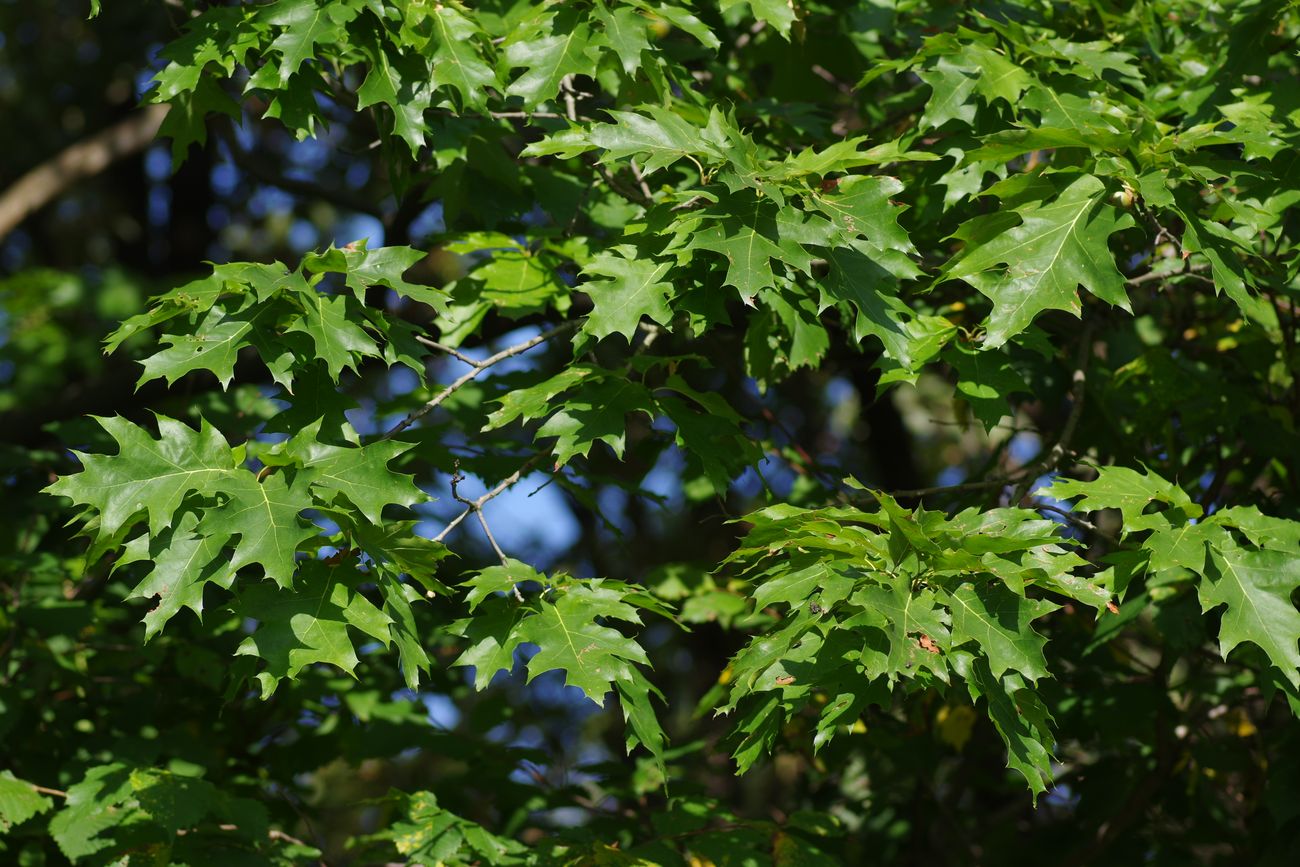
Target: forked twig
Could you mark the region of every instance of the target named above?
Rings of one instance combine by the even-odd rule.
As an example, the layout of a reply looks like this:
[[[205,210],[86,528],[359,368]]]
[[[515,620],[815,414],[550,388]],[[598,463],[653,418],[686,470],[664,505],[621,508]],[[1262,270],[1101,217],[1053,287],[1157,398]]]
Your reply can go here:
[[[474,379],[484,370],[506,359],[520,354],[558,335],[575,329],[579,324],[576,319],[562,324],[521,343],[508,347],[481,361],[476,361],[466,355],[430,339],[419,337],[415,338],[424,345],[447,352],[463,362],[470,365],[471,369],[457,379],[423,406],[409,414],[381,437],[381,441],[389,439],[409,427],[416,421],[431,412],[459,389]]]
[[[503,565],[507,565],[509,560],[491,530],[483,510],[484,505],[520,480],[538,459],[534,457],[529,459],[517,470],[494,487],[476,499],[472,500],[459,494],[459,485],[465,478],[459,467],[459,459],[455,461],[451,484],[452,496],[458,502],[463,503],[465,507],[433,540],[441,543],[453,529],[472,513],[476,515],[492,548]],[[521,595],[516,587],[514,595],[522,601]]]

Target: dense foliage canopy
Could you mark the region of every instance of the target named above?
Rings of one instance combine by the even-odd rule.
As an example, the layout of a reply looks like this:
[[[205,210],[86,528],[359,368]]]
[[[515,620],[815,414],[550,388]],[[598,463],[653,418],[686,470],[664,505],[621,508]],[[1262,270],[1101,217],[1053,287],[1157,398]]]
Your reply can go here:
[[[801,864],[1295,864],[1300,856],[1300,341],[1300,8],[1273,0],[919,2],[915,0],[334,0],[93,2],[0,3],[0,111],[7,120],[0,200],[0,593],[0,861],[16,864],[796,865]]]

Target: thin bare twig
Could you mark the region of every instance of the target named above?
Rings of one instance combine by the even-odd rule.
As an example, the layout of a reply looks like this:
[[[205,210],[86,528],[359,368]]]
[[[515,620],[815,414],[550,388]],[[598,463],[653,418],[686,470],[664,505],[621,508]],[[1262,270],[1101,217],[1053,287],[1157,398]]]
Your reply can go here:
[[[645,200],[648,202],[653,200],[653,194],[649,186],[645,180],[638,164],[634,158],[630,162],[632,173],[639,187],[641,193]]]
[[[1137,286],[1149,282],[1170,279],[1182,276],[1189,276],[1213,282],[1211,278],[1204,277],[1202,273],[1209,270],[1209,266],[1198,265],[1194,267],[1185,267],[1179,271],[1167,273],[1156,272],[1152,271],[1126,280],[1127,286]]]
[[[316,841],[314,847],[323,852],[327,849],[323,840],[308,817],[294,797],[286,789],[280,788],[280,794],[302,821],[311,835]],[[325,861],[321,859],[320,864],[325,867]],[[302,845],[309,845],[298,841]],[[297,839],[285,837],[284,839]]]
[[[1096,535],[1117,546],[1121,543],[1117,537],[1088,520],[1073,512],[1036,499],[1033,503],[1033,509],[1050,512],[1059,515],[1071,524]]]
[[[317,848],[310,844],[279,829],[268,829],[267,834],[267,838],[271,840],[283,841],[295,845],[307,848]],[[225,823],[217,825],[218,830],[227,832],[240,831],[239,826],[235,824]],[[178,836],[185,836],[192,832],[188,829],[180,829],[176,832]]]
[[[422,407],[414,411],[383,435],[379,441],[387,440],[409,427],[416,421],[428,414],[463,386],[474,379],[484,370],[506,359],[520,354],[558,335],[572,330],[578,326],[579,322],[574,320],[562,324],[521,343],[510,346],[478,363],[460,353],[455,353],[457,357],[471,365],[471,369],[453,382]],[[441,349],[448,348],[434,342],[421,339],[422,343]]]
[[[591,164],[594,169],[614,192],[631,203],[639,205],[646,205],[652,203],[652,197],[645,197],[641,191],[629,189],[619,182],[611,170],[593,157]]]
[[[460,469],[460,462],[457,458],[454,462],[454,469],[450,482],[453,499],[465,505],[468,511],[474,513],[478,519],[490,544],[503,565],[508,565],[508,559],[496,540],[484,515],[480,503],[462,496],[459,491],[459,485],[465,478]]]
[[[569,121],[573,123],[577,122],[576,98],[573,83],[573,75],[567,75],[562,79],[560,87],[563,97],[565,105],[565,112]]]
[[[1053,471],[1065,457],[1082,415],[1084,403],[1088,362],[1092,352],[1092,339],[1093,323],[1089,321],[1084,324],[1077,351],[1070,393],[1072,405],[1060,435],[1052,448],[1041,461],[1028,467],[1022,480],[1014,492],[1010,502],[1013,506],[1023,499],[1036,478]]]
[[[484,514],[481,509],[475,509],[476,515],[481,525],[485,535],[494,551],[503,565],[507,565],[509,560],[496,540],[492,532]]]
[[[832,73],[824,67],[819,64],[814,64],[810,67],[812,72],[832,86],[838,91],[843,94],[847,94],[852,93],[853,87],[847,83],[840,80]]]
[[[1002,487],[1013,483],[1020,479],[1020,474],[1012,475],[950,485],[925,488],[890,491],[891,496],[901,499],[921,498],[927,496],[948,494]]]
[[[453,356],[455,358],[472,367],[479,367],[479,362],[454,348],[417,334],[416,341],[426,346]]]
[[[299,846],[307,848],[316,848],[302,840],[277,829],[269,829],[267,833],[268,838],[274,840],[281,840]],[[227,826],[222,826],[224,830]]]
[[[639,329],[645,335],[640,343],[633,351],[633,355],[639,355],[644,353],[649,350],[652,345],[663,333],[664,329],[656,323],[643,321],[639,325]]]
[[[541,112],[511,111],[509,112],[490,112],[489,115],[494,119],[531,119],[535,118],[558,119],[564,119],[566,115],[553,112]]]
[[[652,203],[653,197],[649,188],[641,178],[639,171],[634,164],[633,171],[641,187],[639,191],[632,191],[625,188],[619,183],[607,166],[600,162],[598,158],[592,157],[590,163],[594,169],[614,192],[632,203],[644,205]],[[565,115],[571,123],[577,123],[579,119],[576,101],[576,94],[571,75],[563,78],[561,82],[561,91],[565,105]]]
[[[517,470],[494,487],[475,500],[460,497],[455,487],[463,477],[458,480],[459,471],[453,474],[453,497],[459,502],[466,504],[466,508],[448,523],[446,527],[435,537],[434,541],[440,542],[471,513],[480,511],[485,504],[519,481],[522,477],[533,465],[538,458],[534,457],[529,459]]]
[[[474,500],[470,500],[459,493],[459,485],[465,478],[459,467],[459,459],[455,461],[451,484],[452,495],[455,500],[465,505],[465,509],[453,519],[434,540],[440,542],[471,513],[475,514],[489,543],[503,566],[509,566],[509,559],[496,539],[485,516],[483,509],[485,503],[502,493],[521,478],[538,458],[534,457],[525,462],[520,468],[493,488]],[[524,602],[523,597],[516,584],[512,589],[517,601]]]

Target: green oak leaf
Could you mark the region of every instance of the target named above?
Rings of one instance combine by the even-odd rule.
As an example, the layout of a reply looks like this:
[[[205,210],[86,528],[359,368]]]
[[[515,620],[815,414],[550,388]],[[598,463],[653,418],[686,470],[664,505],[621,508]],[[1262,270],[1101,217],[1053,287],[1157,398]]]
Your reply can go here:
[[[1130,141],[1125,133],[1106,129],[1060,129],[1048,127],[1008,130],[986,136],[981,139],[981,146],[964,154],[964,164],[991,162],[1001,164],[1033,151],[1050,149],[1077,148],[1101,150],[1122,154],[1126,149]]]
[[[733,736],[736,743],[732,750],[732,756],[737,766],[737,774],[745,774],[762,757],[771,754],[781,730],[784,719],[780,705],[780,694],[774,691],[758,696],[754,696],[742,706]]]
[[[1045,130],[1064,131],[1068,131],[1105,149],[1123,153],[1125,140],[1131,145],[1133,140],[1131,127],[1137,122],[1125,109],[1113,102],[1098,98],[1092,93],[1073,93],[1057,88],[1034,86],[1024,95],[1020,103],[1022,107],[1038,113],[1040,120],[1039,127]]]
[[[794,291],[777,290],[761,293],[760,300],[772,315],[750,317],[747,338],[747,359],[751,370],[756,370],[755,364],[759,361],[757,341],[765,339],[771,360],[788,365],[791,369],[814,367],[821,361],[830,345],[830,338],[821,321],[815,300]]]
[[[587,281],[579,287],[590,296],[594,307],[583,326],[583,331],[598,339],[616,332],[631,340],[639,326],[643,315],[662,325],[668,325],[673,317],[668,301],[674,293],[673,284],[662,279],[671,271],[672,263],[637,257],[635,248],[624,245],[598,255],[583,271],[584,275],[607,278]]]
[[[818,621],[818,616],[813,614],[805,606],[792,616],[782,621],[780,627],[762,635],[755,636],[743,650],[734,656],[729,666],[731,674],[731,687],[728,702],[717,709],[719,714],[727,714],[736,709],[740,700],[750,693],[763,687],[760,679],[770,668],[788,655]]]
[[[1247,316],[1260,320],[1258,301],[1248,292],[1257,280],[1247,265],[1254,249],[1242,238],[1216,220],[1205,219],[1192,208],[1183,207],[1174,210],[1185,223],[1181,244],[1184,252],[1203,255],[1210,265],[1215,287],[1223,290]]]
[[[366,290],[373,286],[383,286],[393,290],[401,297],[427,304],[442,314],[447,308],[447,296],[442,290],[405,281],[404,274],[428,255],[423,251],[407,246],[391,246],[369,249],[364,238],[341,249],[332,247],[322,254],[310,254],[303,259],[304,268],[313,273],[339,273],[344,275],[345,285],[350,288],[359,304],[366,304]]]
[[[33,785],[17,778],[8,770],[0,771],[0,834],[7,832],[10,828],[52,808],[54,803],[47,797],[37,792]]]
[[[990,104],[999,99],[1003,100],[1009,107],[1016,108],[1021,97],[1034,83],[1034,77],[1014,62],[1003,52],[978,42],[962,44],[959,55],[963,66],[972,66],[978,69],[980,74],[975,83],[976,92]]]
[[[349,630],[354,629],[388,646],[391,640],[390,628],[393,620],[354,588],[359,577],[346,566],[330,566],[319,560],[309,560],[304,563],[292,587],[278,587],[265,583],[257,584],[241,592],[235,605],[238,615],[258,620],[258,628],[240,644],[234,653],[257,657],[265,661],[265,668],[257,674],[265,699],[274,692],[280,680],[296,677],[303,668],[319,663],[329,663],[352,675],[359,662]]]
[[[555,397],[569,390],[592,375],[600,376],[599,369],[588,365],[575,364],[564,369],[550,378],[531,386],[509,390],[495,401],[501,406],[491,412],[483,429],[485,431],[501,428],[517,419],[528,421],[544,417],[555,408],[551,403]]]
[[[185,284],[153,298],[149,310],[126,319],[118,328],[104,339],[105,352],[111,354],[127,339],[144,330],[171,320],[186,313],[202,313],[210,310],[227,290],[226,280],[215,270],[212,275]]]
[[[676,444],[685,450],[689,459],[698,464],[719,497],[725,493],[732,479],[747,467],[762,460],[763,452],[740,426],[742,420],[719,395],[701,393],[689,388],[679,377],[671,377],[664,387],[689,396],[703,411],[696,411],[683,402],[670,396],[658,397],[658,407],[674,423]]]
[[[754,18],[770,25],[785,38],[789,39],[791,28],[796,19],[795,5],[790,0],[721,0],[719,5],[721,10],[725,12],[731,8],[743,4],[749,6]]]
[[[988,322],[987,345],[994,349],[1025,329],[1042,310],[1057,309],[1079,315],[1082,310],[1077,292],[1080,285],[1107,303],[1129,309],[1124,279],[1106,242],[1110,235],[1134,225],[1132,218],[1104,201],[1105,185],[1093,175],[1079,175],[1049,202],[1031,201],[1014,210],[1020,222],[980,242],[970,240],[966,249],[948,267],[945,278],[965,280],[994,302]]]
[[[530,566],[517,560],[511,559],[505,563],[480,570],[460,585],[470,588],[465,597],[465,601],[470,611],[475,611],[483,601],[498,593],[517,593],[517,585],[523,582],[534,582],[544,586],[547,584],[546,577]]]
[[[407,143],[413,159],[417,157],[429,133],[429,128],[424,119],[424,113],[432,103],[434,89],[428,61],[421,58],[402,56],[390,59],[388,52],[381,47],[373,51],[369,72],[356,93],[358,110],[381,104],[388,106],[392,112],[394,133]]]
[[[1211,548],[1208,571],[1198,586],[1202,610],[1207,611],[1226,605],[1219,632],[1219,646],[1224,658],[1241,643],[1250,642],[1262,649],[1293,687],[1300,688],[1300,652],[1296,649],[1300,638],[1300,613],[1292,601],[1292,595],[1300,584],[1300,558],[1278,551],[1252,551],[1235,547]]]
[[[49,493],[69,497],[77,505],[93,507],[98,516],[97,537],[109,538],[139,515],[146,514],[150,534],[157,535],[172,526],[173,517],[189,493],[212,493],[240,475],[253,476],[235,465],[229,445],[216,429],[202,419],[199,431],[171,418],[156,416],[160,437],[155,441],[145,429],[119,417],[95,419],[120,447],[117,455],[93,455],[74,452],[83,465],[83,472],[63,477],[45,489]]]
[[[536,431],[539,437],[558,437],[553,449],[557,465],[563,465],[576,455],[587,455],[595,442],[605,442],[620,459],[624,450],[626,427],[625,416],[630,413],[642,413],[650,418],[654,418],[654,402],[649,392],[640,382],[610,378],[588,383],[562,402],[561,408]]]
[[[1253,545],[1263,548],[1294,553],[1300,551],[1300,522],[1265,515],[1255,506],[1234,506],[1218,510],[1205,521],[1236,529],[1248,538]]]
[[[1100,79],[1106,71],[1112,71],[1135,83],[1140,83],[1143,77],[1141,71],[1134,63],[1137,59],[1132,54],[1114,49],[1115,45],[1108,41],[1082,42],[1059,38],[1030,41],[1026,47],[1030,52],[1064,61],[1070,65],[1071,71],[1078,75]]]
[[[632,76],[641,66],[642,52],[651,48],[647,33],[649,23],[646,17],[625,6],[617,6],[612,9],[606,2],[598,2],[593,11],[594,17],[601,23],[605,37],[619,58],[624,72]]]
[[[191,371],[210,370],[221,383],[223,388],[228,388],[233,376],[239,350],[244,346],[259,312],[254,310],[230,314],[218,307],[212,307],[193,334],[179,335],[165,335],[160,339],[170,347],[147,358],[142,362],[143,370],[137,385],[162,377],[170,384]]]
[[[287,84],[290,78],[304,62],[314,58],[317,44],[339,42],[345,38],[344,25],[357,15],[356,4],[331,0],[324,2],[318,0],[280,0],[261,11],[265,22],[285,28],[270,45],[270,49],[282,54],[278,72],[281,85]]]
[[[672,165],[680,160],[698,158],[703,161],[719,162],[724,155],[717,145],[705,138],[702,129],[693,125],[676,113],[660,106],[646,106],[643,113],[612,110],[607,112],[614,123],[593,125],[583,136],[590,145],[605,151],[605,160],[619,160],[640,156],[644,171],[650,173]]]
[[[1233,125],[1231,129],[1217,128],[1200,141],[1215,144],[1223,142],[1241,143],[1245,160],[1272,159],[1287,146],[1285,139],[1286,125],[1276,122],[1269,94],[1262,93],[1245,96],[1239,102],[1216,106],[1218,111]]]
[[[965,400],[986,429],[990,430],[1012,411],[1008,401],[1009,396],[1018,393],[1029,393],[1030,389],[1004,353],[984,351],[960,342],[950,343],[943,356],[952,366],[957,375],[956,393]]]
[[[903,185],[898,179],[890,177],[857,175],[842,179],[836,185],[833,192],[815,196],[814,205],[830,219],[834,227],[848,237],[861,239],[871,256],[899,279],[906,279],[919,276],[920,272],[907,256],[916,252],[907,234],[897,220],[904,209],[892,199],[903,191]]]
[[[1142,547],[1150,552],[1148,567],[1151,573],[1181,567],[1199,574],[1204,573],[1208,544],[1220,545],[1231,544],[1228,535],[1222,528],[1211,523],[1184,521],[1177,525],[1166,523],[1165,527],[1160,527],[1142,542]]]
[[[419,536],[415,531],[419,521],[386,521],[379,525],[373,525],[367,522],[352,523],[353,517],[333,510],[330,515],[347,527],[353,542],[379,563],[390,564],[393,569],[414,578],[431,595],[450,595],[451,590],[434,576],[440,562],[452,553],[443,543]]]
[[[772,179],[791,179],[808,175],[825,175],[847,171],[856,168],[906,160],[911,161],[935,161],[943,158],[923,151],[906,151],[899,141],[887,142],[861,151],[861,146],[869,140],[865,135],[839,141],[819,149],[812,147],[806,148],[795,155],[788,156],[772,173]],[[839,183],[850,182],[857,183],[870,177],[861,174],[839,179]]]
[[[653,598],[641,592],[639,587],[622,582],[603,579],[591,579],[575,583],[565,575],[560,580],[564,585],[563,594],[570,599],[571,604],[575,609],[580,606],[586,610],[590,618],[599,617],[616,619],[641,625],[640,611],[644,608],[664,615],[667,610]]]
[[[978,67],[964,65],[956,58],[944,55],[940,57],[932,67],[918,73],[919,78],[931,87],[932,93],[919,123],[923,129],[938,128],[953,119],[969,125],[974,123],[977,108],[976,103],[970,98],[976,88],[980,75]]]
[[[398,652],[404,682],[408,689],[418,689],[421,673],[427,674],[431,667],[431,662],[423,646],[420,630],[416,621],[413,606],[424,601],[419,591],[409,583],[404,583],[387,573],[380,574],[379,586],[384,599],[383,611],[391,620],[391,633],[392,641]]]
[[[207,142],[208,117],[215,114],[223,114],[235,120],[240,119],[240,107],[213,78],[202,77],[192,91],[180,93],[169,101],[170,108],[158,130],[157,137],[171,139],[172,164],[174,169],[182,164],[191,146],[196,143],[202,145]]]
[[[739,206],[738,210],[710,223],[692,235],[686,247],[687,250],[699,249],[719,253],[727,259],[728,266],[723,285],[735,287],[746,303],[752,304],[753,300],[762,290],[774,287],[776,283],[770,260],[783,258],[784,252],[773,237],[776,224],[770,219],[769,204],[755,197],[751,204]]]
[[[446,810],[438,805],[436,798],[431,792],[417,792],[411,795],[398,797],[405,802],[402,813],[406,820],[397,822],[376,836],[391,839],[395,848],[410,864],[517,864],[528,851],[523,845],[513,839],[492,834],[481,826]]]
[[[208,9],[185,23],[183,34],[166,45],[159,55],[170,62],[153,77],[158,89],[150,96],[156,102],[166,101],[196,89],[208,65],[214,65],[227,75],[233,73],[236,64],[244,64],[249,51],[259,47],[259,36],[255,29],[243,26],[248,14],[246,9],[233,7]]]
[[[664,702],[664,695],[634,666],[629,666],[615,678],[614,687],[618,695],[625,723],[629,726],[624,740],[628,754],[639,744],[652,754],[661,774],[666,776],[666,755],[667,737],[654,710],[652,698]]]
[[[1169,527],[1169,520],[1158,514],[1146,514],[1147,507],[1155,502],[1171,508],[1186,518],[1198,518],[1203,512],[1182,488],[1145,469],[1142,474],[1128,467],[1099,467],[1097,479],[1089,482],[1059,478],[1038,493],[1055,498],[1068,500],[1079,497],[1074,506],[1084,511],[1113,508],[1121,512],[1125,533]]]
[[[324,76],[326,71],[317,63],[307,63],[285,84],[280,83],[280,61],[272,57],[249,78],[244,91],[266,90],[269,98],[263,116],[279,119],[286,128],[292,130],[297,140],[304,141],[317,135],[317,125],[326,126],[329,120],[317,96],[328,88]]]
[[[523,249],[513,246],[496,252],[488,261],[474,270],[471,275],[483,283],[479,299],[495,308],[502,315],[517,317],[542,310],[551,304],[565,310],[569,288],[546,262]]]
[[[1053,780],[1050,746],[1054,741],[1049,727],[1050,717],[1033,691],[1026,687],[1019,676],[1012,674],[997,676],[992,673],[988,660],[976,658],[967,665],[965,674],[967,685],[973,699],[985,698],[989,716],[1008,749],[1008,766],[1025,777],[1035,801]]]
[[[281,263],[232,262],[213,266],[213,275],[224,292],[246,294],[250,289],[258,302],[264,302],[296,292],[309,292],[310,288],[301,270],[291,270]],[[201,287],[196,294],[191,285],[183,297],[191,297],[195,303],[206,302],[213,294],[211,289]]]
[[[204,611],[204,588],[211,583],[228,590],[234,581],[236,570],[231,567],[229,557],[224,555],[229,537],[221,534],[199,535],[195,531],[200,518],[193,512],[186,514],[176,527],[158,539],[161,549],[153,559],[153,568],[132,591],[128,598],[156,599],[155,605],[144,616],[146,642],[161,632],[167,622],[183,608],[188,608],[201,619]]]
[[[851,601],[876,617],[883,618],[884,623],[881,627],[889,638],[888,669],[891,682],[901,675],[908,676],[923,666],[941,674],[945,671],[942,655],[922,646],[921,635],[933,642],[929,647],[942,651],[949,646],[949,614],[940,604],[934,591],[924,588],[914,591],[907,580],[897,580],[882,584],[875,584],[864,587],[852,596]]]
[[[466,639],[467,645],[452,665],[475,667],[474,684],[477,691],[486,688],[499,671],[509,671],[513,669],[515,652],[524,640],[519,633],[518,628],[523,612],[513,598],[490,600],[480,608],[474,616],[449,624],[449,631]]]
[[[650,0],[628,0],[629,4],[641,9],[649,14],[662,19],[691,36],[708,49],[716,50],[720,47],[721,42],[711,26],[706,24],[684,7]]]
[[[952,646],[956,646],[972,641],[979,646],[995,676],[1000,677],[1009,670],[1017,671],[1032,681],[1048,675],[1043,650],[1047,640],[1032,629],[1032,621],[1059,608],[1055,603],[1022,597],[999,585],[978,586],[963,584],[949,596],[949,604],[952,620]]]
[[[310,472],[310,483],[314,492],[328,500],[335,493],[341,493],[375,526],[381,525],[383,507],[390,504],[408,507],[428,499],[427,495],[414,484],[413,475],[396,473],[388,468],[388,463],[411,448],[411,444],[392,441],[381,441],[358,447],[337,446],[318,442],[321,423],[319,419],[294,436],[286,446],[286,453],[301,462]]]
[[[555,98],[559,92],[563,81],[567,76],[589,72],[590,28],[584,21],[574,20],[574,16],[564,15],[555,18],[565,18],[547,35],[536,36],[505,45],[504,60],[506,68],[525,68],[524,72],[514,79],[506,89],[506,95],[522,97],[526,106],[532,107]]]
[[[139,815],[126,804],[134,794],[130,781],[130,769],[124,764],[116,762],[89,768],[81,781],[68,788],[63,807],[50,821],[49,834],[66,858],[74,861],[88,857],[110,846],[112,841],[101,836],[103,832],[115,826],[128,816]]]
[[[496,73],[481,57],[475,43],[482,33],[477,24],[450,5],[439,3],[434,4],[430,14],[436,34],[437,46],[432,55],[432,73],[435,86],[451,85],[460,93],[463,106],[471,108],[482,106],[485,101],[484,88],[499,86]]]
[[[332,379],[336,381],[344,368],[356,370],[356,357],[379,357],[375,340],[366,334],[349,315],[348,297],[340,296],[329,296],[313,291],[300,292],[304,310],[303,316],[295,321],[288,330],[308,334],[314,343],[318,357],[324,361]]]
[[[254,563],[261,566],[266,576],[281,587],[289,587],[293,580],[296,553],[300,543],[316,535],[318,530],[299,515],[314,504],[308,492],[310,474],[284,470],[268,475],[260,481],[251,473],[244,472],[232,478],[220,489],[225,501],[204,514],[200,529],[203,533],[239,537],[229,564],[232,571]]]
[[[915,362],[913,332],[907,321],[911,311],[896,295],[897,280],[894,275],[879,264],[871,255],[855,243],[830,250],[826,256],[831,269],[820,284],[822,291],[821,305],[823,309],[833,301],[848,302],[858,312],[853,336],[859,340],[871,335],[880,341],[889,357],[905,368],[911,368]]]
[[[270,419],[266,425],[266,432],[293,434],[316,422],[320,423],[320,440],[336,444],[359,443],[359,436],[347,419],[346,413],[358,406],[356,401],[337,387],[322,363],[314,361],[304,367],[294,370],[291,383],[285,386],[280,399],[290,403],[284,410]]]
[[[611,627],[599,625],[593,619],[583,594],[566,590],[554,603],[543,601],[539,612],[524,619],[516,630],[520,639],[538,645],[540,651],[528,661],[529,681],[545,671],[564,670],[566,684],[579,688],[598,705],[603,705],[605,696],[614,681],[626,676],[630,663],[649,664],[644,652],[636,642]]]
[[[130,780],[141,809],[171,837],[193,827],[219,805],[220,793],[216,786],[206,780],[153,770],[138,769],[131,771]]]

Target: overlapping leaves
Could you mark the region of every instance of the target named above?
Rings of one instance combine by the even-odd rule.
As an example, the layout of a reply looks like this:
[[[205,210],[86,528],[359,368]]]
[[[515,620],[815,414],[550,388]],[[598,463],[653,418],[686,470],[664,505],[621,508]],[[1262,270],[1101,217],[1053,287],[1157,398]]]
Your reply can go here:
[[[362,447],[325,445],[314,439],[319,423],[288,442],[280,451],[265,455],[272,462],[259,472],[245,465],[243,448],[234,449],[205,421],[197,431],[173,419],[158,417],[159,437],[119,417],[98,420],[119,447],[116,455],[81,454],[83,471],[61,478],[47,489],[82,508],[96,547],[124,546],[117,568],[145,559],[153,564],[133,594],[156,602],[145,618],[148,635],[157,634],[183,606],[202,616],[207,584],[231,590],[241,569],[255,570],[236,590],[236,607],[264,623],[238,652],[258,655],[269,663],[261,677],[266,694],[310,662],[329,662],[351,672],[357,661],[347,627],[351,626],[386,644],[400,635],[400,624],[354,590],[361,577],[299,558],[330,542],[308,518],[306,510],[341,511],[357,522],[378,523],[380,509],[389,505],[409,506],[426,498],[409,477],[390,472],[386,464],[407,447],[385,442]],[[389,550],[401,540],[364,530],[351,541],[373,552],[377,572],[418,573],[424,564],[409,562]],[[383,584],[384,603],[409,614],[410,600],[396,583]],[[428,662],[421,651],[418,658],[405,658],[412,683]],[[252,582],[258,572],[267,580]]]
[[[198,615],[218,596],[251,622],[238,654],[258,658],[264,695],[319,662],[357,670],[356,640],[396,645],[408,687],[430,663],[411,613],[422,592],[447,593],[432,573],[445,550],[393,516],[423,495],[393,464],[409,457],[407,442],[362,442],[344,417],[338,384],[367,365],[407,365],[426,389],[425,353],[412,324],[366,302],[378,288],[430,306],[442,345],[460,346],[490,323],[579,310],[577,362],[482,388],[495,401],[483,432],[499,437],[516,420],[558,471],[602,445],[620,459],[639,438],[676,443],[716,497],[763,455],[744,419],[717,394],[690,385],[689,362],[644,351],[663,329],[682,341],[743,329],[745,372],[765,386],[820,362],[837,343],[881,351],[882,383],[910,381],[948,364],[959,394],[988,428],[1004,417],[1009,394],[1037,393],[1044,377],[1023,376],[1013,351],[1050,348],[1039,325],[1172,297],[1198,314],[1221,293],[1272,346],[1284,346],[1295,281],[1287,246],[1299,115],[1265,68],[1202,68],[1198,45],[1164,46],[1157,33],[1071,36],[1069,18],[963,16],[966,25],[922,39],[909,55],[868,64],[857,91],[834,80],[836,123],[747,103],[743,70],[755,37],[799,41],[803,18],[833,10],[778,1],[724,2],[706,11],[675,3],[520,4],[502,16],[453,3],[282,0],[201,11],[166,50],[152,98],[173,104],[166,128],[178,153],[207,134],[209,114],[240,115],[232,94],[241,86],[299,138],[356,109],[398,145],[388,177],[400,200],[404,171],[424,172],[449,217],[469,197],[467,224],[438,238],[464,268],[445,293],[403,279],[419,250],[347,248],[308,256],[301,266],[229,264],[162,297],[108,340],[112,350],[139,332],[162,327],[161,349],[143,359],[143,382],[210,373],[226,387],[256,355],[292,404],[268,429],[291,434],[287,443],[232,445],[211,426],[158,418],[158,435],[118,418],[101,421],[119,454],[79,456],[85,468],[50,487],[79,506],[96,553],[119,549],[117,567],[139,575],[133,594],[157,602],[144,621],[151,638],[186,607]],[[1059,481],[1045,492],[1083,510],[1118,509],[1122,523],[1109,570],[1089,566],[1055,524],[1028,510],[908,511],[881,493],[875,509],[770,507],[751,516],[748,539],[728,561],[758,610],[781,616],[734,658],[723,678],[742,769],[770,753],[795,713],[815,714],[817,748],[896,695],[930,688],[982,706],[1036,795],[1051,781],[1052,723],[1037,686],[1053,673],[1044,628],[1065,599],[1103,613],[1142,576],[1221,614],[1218,639],[1224,658],[1263,662],[1300,688],[1297,525],[1237,505],[1206,512],[1186,484],[1111,466],[1091,482]],[[548,576],[510,560],[467,580],[461,658],[481,687],[525,658],[530,678],[552,670],[598,703],[616,692],[634,744],[664,760],[646,652],[629,634],[654,599],[618,581]],[[509,861],[515,849],[424,796],[412,797],[395,843],[403,856]],[[29,816],[49,804],[0,779],[0,818]],[[517,212],[476,190],[471,168],[527,202]],[[872,137],[848,134],[879,95],[887,110]],[[1275,386],[1287,384],[1286,358],[1250,357]],[[107,802],[126,805],[131,792],[119,785]],[[1085,521],[1075,529],[1111,540]]]
[[[611,690],[618,694],[628,726],[627,743],[629,750],[638,743],[653,753],[662,768],[666,738],[653,709],[651,696],[662,702],[663,696],[638,667],[650,665],[642,646],[615,627],[616,623],[642,625],[642,611],[670,617],[663,603],[638,588],[612,580],[579,581],[564,575],[545,576],[524,564],[512,561],[477,572],[466,581],[471,617],[452,625],[452,630],[464,636],[468,644],[454,664],[475,667],[474,681],[479,690],[487,686],[498,672],[513,670],[520,647],[531,646],[537,650],[526,660],[529,681],[548,671],[563,671],[565,684],[577,688],[599,705]]]
[[[786,612],[777,627],[755,639],[732,659],[728,672],[729,698],[721,710],[737,715],[735,757],[743,770],[771,748],[784,718],[820,701],[814,744],[817,748],[852,726],[870,705],[888,705],[893,690],[950,689],[964,681],[972,701],[982,699],[1007,744],[1009,765],[1024,775],[1034,793],[1043,792],[1051,781],[1052,734],[1045,717],[1021,719],[1031,708],[1042,707],[1033,685],[1050,674],[1042,637],[1034,624],[1060,607],[1051,599],[1064,597],[1095,607],[1104,606],[1109,595],[1076,569],[1085,565],[1049,521],[1026,509],[966,510],[950,518],[940,512],[903,509],[886,494],[874,493],[876,512],[844,507],[811,510],[774,506],[746,518],[753,528],[729,562],[753,583],[756,606],[782,606]]]
[[[1224,607],[1218,639],[1224,659],[1239,645],[1249,643],[1263,651],[1269,663],[1293,686],[1300,689],[1300,612],[1292,600],[1300,586],[1300,570],[1296,556],[1300,551],[1300,523],[1264,515],[1253,507],[1228,507],[1207,516],[1182,488],[1147,470],[1142,473],[1123,467],[1104,467],[1093,481],[1059,480],[1045,491],[1061,499],[1077,499],[1076,507],[1087,510],[1116,509],[1121,514],[1123,535],[1141,540],[1142,568],[1154,574],[1182,569],[1196,577],[1196,593],[1205,612]]]

